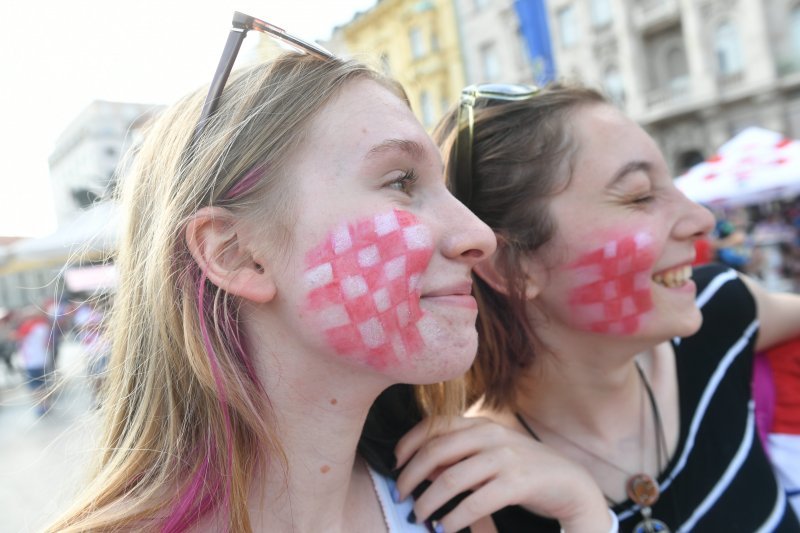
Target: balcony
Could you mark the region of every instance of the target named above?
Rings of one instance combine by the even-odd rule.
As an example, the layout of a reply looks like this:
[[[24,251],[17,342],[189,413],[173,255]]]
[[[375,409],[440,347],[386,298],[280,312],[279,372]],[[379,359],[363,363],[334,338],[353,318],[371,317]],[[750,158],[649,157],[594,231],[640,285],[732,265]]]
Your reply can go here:
[[[687,102],[691,95],[691,86],[689,76],[683,76],[672,80],[667,85],[652,90],[647,93],[646,98],[648,108],[652,109],[656,107],[668,107],[673,104],[678,104]]]
[[[633,17],[633,22],[636,29],[643,34],[653,33],[676,24],[680,21],[680,9],[678,0],[639,0],[634,4]]]
[[[743,83],[745,79],[745,74],[743,70],[737,70],[739,71],[728,73],[719,73],[717,76],[717,82],[719,89],[723,90],[737,87]]]

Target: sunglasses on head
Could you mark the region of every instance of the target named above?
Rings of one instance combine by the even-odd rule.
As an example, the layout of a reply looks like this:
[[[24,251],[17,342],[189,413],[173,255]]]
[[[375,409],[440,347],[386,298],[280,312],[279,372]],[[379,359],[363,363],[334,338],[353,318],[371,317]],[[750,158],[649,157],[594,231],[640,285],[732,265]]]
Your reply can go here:
[[[312,55],[320,59],[330,59],[334,57],[332,53],[320,46],[308,42],[288,33],[283,29],[264,21],[237,11],[233,14],[232,26],[202,109],[199,121],[196,127],[192,143],[201,135],[207,123],[218,107],[219,101],[243,41],[248,31],[252,30],[266,34],[280,42],[288,45],[298,51]]]
[[[469,206],[472,195],[472,153],[474,133],[474,107],[477,100],[482,99],[506,101],[519,101],[529,99],[536,95],[540,90],[538,87],[530,85],[506,84],[483,84],[479,85],[471,85],[463,89],[461,93],[457,117],[457,134],[455,144],[456,160],[455,167],[450,174],[455,176],[455,181],[452,185],[454,194],[464,205]]]

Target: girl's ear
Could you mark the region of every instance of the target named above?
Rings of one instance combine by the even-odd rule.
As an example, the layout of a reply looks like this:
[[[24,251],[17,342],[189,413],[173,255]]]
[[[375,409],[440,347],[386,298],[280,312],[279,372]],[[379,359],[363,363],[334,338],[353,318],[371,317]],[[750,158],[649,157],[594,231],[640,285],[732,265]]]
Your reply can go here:
[[[200,269],[212,283],[229,293],[257,303],[266,303],[273,299],[277,291],[270,267],[262,260],[257,260],[236,228],[234,216],[227,209],[216,207],[204,207],[195,212],[187,223],[185,231],[185,241],[188,249]]]
[[[492,256],[485,260],[478,263],[474,268],[474,272],[493,289],[499,293],[508,296],[510,291],[509,288],[510,284],[506,275],[498,265],[498,260],[503,252],[501,248],[501,242],[498,238],[498,249]],[[541,291],[545,277],[545,272],[534,258],[527,258],[522,261],[519,275],[524,277],[525,283],[525,296],[526,300],[532,300],[536,298]]]

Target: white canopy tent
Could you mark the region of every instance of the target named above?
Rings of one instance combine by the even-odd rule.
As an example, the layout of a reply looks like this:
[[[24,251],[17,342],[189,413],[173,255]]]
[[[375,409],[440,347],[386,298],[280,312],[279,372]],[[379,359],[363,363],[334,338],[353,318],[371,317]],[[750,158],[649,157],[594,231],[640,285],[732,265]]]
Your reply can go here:
[[[746,129],[721,146],[716,154],[706,161],[695,166],[675,180],[676,186],[694,201],[712,206],[731,207],[792,198],[800,194],[800,142],[789,139],[776,132],[760,128],[751,127]]]
[[[32,269],[71,265],[94,261],[106,256],[116,248],[119,214],[115,204],[108,202],[102,202],[82,213],[76,219],[60,228],[52,234],[44,237],[21,240],[0,249],[0,275]]]

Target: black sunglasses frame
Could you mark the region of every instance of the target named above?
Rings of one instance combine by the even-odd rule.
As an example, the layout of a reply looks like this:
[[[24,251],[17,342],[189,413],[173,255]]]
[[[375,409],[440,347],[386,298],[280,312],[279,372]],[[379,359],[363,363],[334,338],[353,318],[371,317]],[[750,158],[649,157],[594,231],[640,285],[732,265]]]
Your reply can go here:
[[[323,47],[303,40],[287,32],[279,27],[257,18],[236,11],[233,16],[231,28],[224,49],[208,91],[194,135],[192,145],[201,135],[208,121],[218,108],[219,101],[247,32],[252,30],[264,33],[277,40],[290,46],[298,51],[307,53],[320,59],[330,59],[335,56]]]
[[[465,205],[469,207],[473,191],[473,180],[472,171],[473,165],[474,109],[477,99],[484,99],[504,101],[518,101],[530,99],[541,91],[537,86],[512,84],[482,84],[480,85],[471,85],[463,89],[461,93],[457,117],[457,133],[454,149],[456,155],[455,168],[451,170],[450,175],[454,175],[453,194]]]

